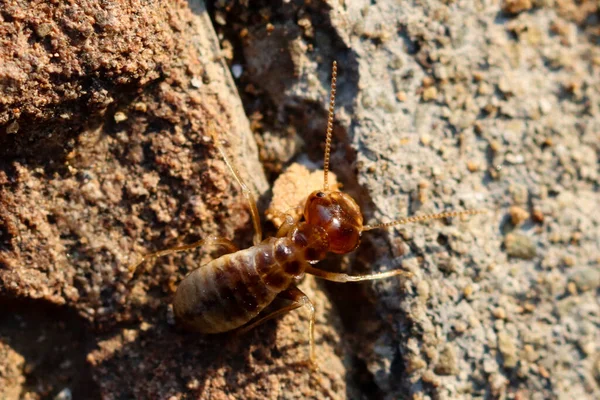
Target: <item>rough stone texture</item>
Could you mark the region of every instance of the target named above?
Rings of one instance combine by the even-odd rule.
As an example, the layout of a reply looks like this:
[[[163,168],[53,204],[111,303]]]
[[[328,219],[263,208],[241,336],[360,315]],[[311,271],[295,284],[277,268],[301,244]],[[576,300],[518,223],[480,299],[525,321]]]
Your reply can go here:
[[[104,115],[110,105],[134,96],[137,90],[159,80],[170,69],[173,62],[170,58],[173,49],[178,46],[171,33],[184,28],[172,25],[153,9],[138,1],[116,2],[109,6],[96,1],[81,1],[73,4],[61,2],[54,4],[44,1],[31,1],[26,8],[21,2],[3,1],[2,6],[2,24],[0,32],[0,91],[0,124],[1,156],[14,156],[16,152],[32,155],[41,150],[45,152],[63,152],[73,146],[69,141],[90,119]],[[137,9],[138,15],[131,15],[130,9]]]
[[[305,151],[315,160],[321,159],[331,61],[339,62],[337,124],[332,165],[346,187],[363,193],[368,221],[387,221],[399,216],[436,212],[447,209],[486,208],[490,212],[461,221],[437,221],[368,235],[355,260],[375,270],[401,267],[416,274],[409,286],[383,280],[374,284],[379,314],[388,323],[386,331],[367,346],[359,341],[356,351],[372,374],[380,395],[387,398],[599,398],[600,316],[598,275],[600,247],[599,206],[600,81],[599,17],[597,1],[517,2],[441,1],[413,2],[382,1],[262,2],[248,8],[217,3],[214,13],[225,47],[243,48],[243,55],[233,52],[232,64],[244,67],[239,82],[249,117],[260,122],[254,131],[287,142],[289,124],[305,141]],[[510,211],[515,205],[531,216],[524,220]]]
[[[318,351],[325,372],[314,376],[294,364],[307,359],[308,325],[300,310],[278,324],[270,323],[243,337],[200,339],[177,332],[168,322],[168,303],[178,283],[187,272],[208,260],[211,253],[199,251],[170,256],[145,265],[145,272],[132,279],[127,268],[140,254],[216,234],[232,238],[241,247],[249,245],[252,227],[246,202],[212,143],[209,130],[216,129],[229,148],[243,177],[258,196],[264,194],[268,187],[235,85],[225,64],[207,12],[200,1],[120,1],[32,2],[4,1],[0,3],[0,281],[0,302],[3,313],[0,323],[0,364],[0,384],[6,383],[6,398],[64,398],[71,393],[77,398],[123,398],[133,393],[138,398],[179,398],[199,394],[203,398],[225,398],[234,392],[249,398],[265,398],[265,393],[276,397],[273,387],[296,398],[344,397],[346,386],[336,322],[322,290],[310,296],[319,308]],[[61,326],[34,323],[46,316]],[[235,377],[234,381],[223,378],[225,369]],[[224,364],[211,365],[210,360],[222,360]],[[82,332],[75,342],[70,333]]]
[[[305,1],[217,2],[211,11],[222,42],[219,51],[203,6],[194,0],[192,14],[184,1],[116,2],[109,9],[100,1],[0,3],[0,301],[10,318],[0,323],[0,385],[27,398],[83,393],[108,398],[406,398],[415,399],[524,398],[591,399],[600,397],[599,215],[600,65],[597,1],[431,1],[427,2]],[[358,252],[340,262],[319,263],[324,268],[343,268],[356,272],[403,267],[414,274],[412,281],[386,280],[372,285],[329,285],[347,331],[344,335],[322,291],[310,279],[302,284],[318,309],[317,347],[322,373],[312,374],[295,364],[307,357],[307,314],[299,310],[242,337],[182,334],[169,324],[168,300],[181,276],[209,257],[196,252],[149,263],[147,273],[132,281],[126,267],[137,254],[218,233],[248,245],[251,225],[245,204],[207,135],[209,120],[228,138],[245,178],[262,195],[267,186],[233,85],[221,59],[231,62],[264,166],[270,179],[300,153],[319,163],[322,159],[331,61],[340,62],[332,166],[345,186],[364,206],[367,223],[450,209],[487,208],[489,213],[462,220],[440,221],[365,234]]]
[[[214,158],[207,120],[226,138],[235,138],[235,153],[248,154],[240,159],[248,161],[240,167],[250,179],[250,184],[262,192],[267,188],[260,167],[252,158],[253,150],[234,89],[227,86],[229,82],[222,65],[214,62],[216,45],[209,40],[210,24],[190,12],[185,2],[148,5],[122,3],[129,13],[123,14],[115,10],[111,17],[126,27],[140,7],[155,19],[162,21],[162,34],[170,37],[158,59],[171,61],[161,66],[162,76],[154,79],[151,86],[140,83],[136,90],[141,93],[129,102],[115,104],[105,110],[101,123],[93,126],[81,125],[72,150],[64,155],[58,152],[47,153],[42,164],[18,151],[10,157],[4,157],[0,179],[2,183],[2,219],[5,223],[3,247],[0,257],[4,267],[0,274],[5,293],[16,297],[41,298],[57,304],[73,305],[97,324],[127,319],[131,303],[140,303],[132,293],[126,266],[149,248],[161,248],[212,232],[234,238],[237,230],[247,230],[249,215],[234,186],[222,161]],[[93,47],[95,41],[75,43],[96,59],[109,58],[114,47],[125,54],[130,43],[128,35],[110,37],[112,45]],[[4,23],[16,25],[24,38],[16,41],[27,43],[27,37],[34,34],[18,22],[44,17],[36,7],[30,7],[26,16]],[[171,272],[164,266],[156,272],[155,281],[166,285]],[[116,60],[116,71],[126,68]],[[144,286],[147,276],[134,284]],[[28,90],[17,83],[15,90]],[[231,224],[221,224],[235,215]],[[57,12],[68,5],[56,5]],[[43,79],[33,74],[29,80]],[[70,58],[63,60],[69,66]]]

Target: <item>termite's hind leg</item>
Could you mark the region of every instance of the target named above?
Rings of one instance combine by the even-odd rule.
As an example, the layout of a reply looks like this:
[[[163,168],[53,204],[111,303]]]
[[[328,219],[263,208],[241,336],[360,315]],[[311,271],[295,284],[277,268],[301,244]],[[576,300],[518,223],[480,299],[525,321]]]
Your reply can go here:
[[[144,255],[139,261],[128,268],[133,277],[135,274],[139,266],[147,260],[167,255],[178,252],[190,250],[205,245],[216,245],[225,247],[228,253],[236,252],[238,250],[236,245],[228,239],[216,236],[210,236],[205,239],[186,245],[178,246],[155,252]]]
[[[278,294],[277,299],[283,300],[291,303],[281,307],[264,316],[260,316],[254,321],[236,331],[237,334],[242,334],[274,318],[298,308],[305,306],[309,309],[310,314],[309,327],[309,339],[310,353],[309,364],[313,369],[317,369],[315,353],[315,340],[314,336],[315,314],[315,310],[313,305],[309,298],[301,291],[295,287],[291,287],[286,290]]]
[[[256,245],[262,241],[262,232],[259,214],[255,198],[250,190],[243,180],[239,171],[231,161],[223,145],[220,140],[217,132],[214,126],[210,122],[209,129],[213,139],[215,146],[220,153],[224,160],[224,161],[237,182],[241,186],[242,193],[248,203],[250,210],[255,233],[253,239],[253,244]]]

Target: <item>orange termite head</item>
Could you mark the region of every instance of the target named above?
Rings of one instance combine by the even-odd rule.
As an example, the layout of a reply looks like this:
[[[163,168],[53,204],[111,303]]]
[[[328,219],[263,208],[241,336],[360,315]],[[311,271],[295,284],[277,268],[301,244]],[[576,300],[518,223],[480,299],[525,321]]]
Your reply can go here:
[[[321,190],[312,192],[309,196],[306,203],[304,211],[304,218],[307,224],[319,227],[323,229],[327,235],[329,247],[328,251],[340,254],[351,252],[360,244],[360,240],[363,224],[363,218],[359,207],[352,197],[339,191],[331,191]]]

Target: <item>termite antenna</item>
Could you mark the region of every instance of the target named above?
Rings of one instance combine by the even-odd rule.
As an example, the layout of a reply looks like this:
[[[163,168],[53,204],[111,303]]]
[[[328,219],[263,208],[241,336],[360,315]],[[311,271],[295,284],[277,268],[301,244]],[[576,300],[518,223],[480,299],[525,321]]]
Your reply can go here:
[[[248,203],[254,228],[254,235],[253,242],[255,246],[262,241],[262,231],[260,223],[260,218],[257,206],[251,191],[243,180],[240,172],[232,162],[231,159],[222,143],[216,128],[213,122],[209,120],[208,125],[208,130],[213,140],[215,146],[221,155],[225,163],[235,180],[241,188],[242,194]]]
[[[333,60],[332,71],[331,88],[329,110],[328,117],[326,138],[325,147],[324,170],[324,192],[329,190],[328,178],[328,174],[330,158],[331,137],[332,135],[334,115],[335,101],[336,88],[337,70],[337,62]]]
[[[372,225],[366,225],[362,227],[362,231],[366,231],[381,228],[385,228],[408,223],[416,222],[420,222],[429,220],[468,215],[482,214],[486,212],[486,210],[466,210],[462,211],[451,211],[434,214],[425,215],[408,217],[404,218],[394,221]]]

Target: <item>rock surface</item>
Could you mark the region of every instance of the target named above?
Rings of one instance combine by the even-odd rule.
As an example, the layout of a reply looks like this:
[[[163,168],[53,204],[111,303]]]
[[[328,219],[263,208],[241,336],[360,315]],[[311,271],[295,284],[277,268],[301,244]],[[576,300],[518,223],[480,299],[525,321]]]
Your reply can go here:
[[[99,1],[82,0],[70,3],[4,2],[0,25],[0,298],[9,318],[0,319],[0,356],[0,383],[11,398],[76,395],[86,388],[102,398],[398,398],[419,399],[522,398],[592,399],[600,397],[600,219],[599,215],[600,89],[599,11],[597,1],[416,2],[379,1],[259,2],[255,4],[218,2],[210,10],[223,50],[219,50],[206,10],[199,1],[117,2],[108,10]],[[249,245],[251,223],[244,201],[209,139],[209,121],[214,121],[256,194],[264,195],[268,188],[248,124],[252,129],[267,176],[273,178],[295,157],[322,162],[331,62],[339,62],[338,90],[332,166],[340,181],[363,204],[367,223],[451,209],[486,208],[489,213],[460,220],[437,221],[364,234],[362,247],[348,259],[318,265],[361,272],[402,268],[415,274],[411,281],[387,280],[373,284],[327,286],[345,327],[345,333],[322,288],[309,279],[302,286],[318,310],[317,345],[323,372],[311,375],[297,365],[307,352],[307,312],[297,311],[245,335],[202,338],[178,332],[168,322],[168,301],[179,280],[204,257],[199,251],[149,263],[147,273],[132,281],[126,268],[139,254],[217,233],[235,239],[240,246]],[[245,117],[224,60],[231,65],[250,124]]]
[[[286,120],[306,142],[305,150],[315,161],[321,157],[326,107],[327,89],[332,59],[339,62],[337,122],[332,165],[346,187],[365,195],[367,221],[387,221],[404,215],[429,213],[448,209],[485,208],[490,212],[461,221],[438,221],[370,234],[356,256],[355,269],[364,263],[374,270],[403,267],[416,275],[408,288],[386,280],[373,285],[380,316],[388,323],[386,333],[378,336],[366,350],[361,342],[355,349],[371,372],[380,395],[386,398],[597,398],[600,394],[597,366],[600,338],[600,310],[597,279],[600,249],[599,184],[600,102],[600,53],[598,49],[598,4],[593,2],[521,2],[439,1],[410,3],[391,1],[285,2],[261,9],[216,7],[217,30],[225,35],[224,44],[244,48],[243,56],[234,53],[232,62],[245,66],[239,84],[250,118],[262,121],[259,130],[287,141]],[[264,115],[278,115],[269,126]]]

